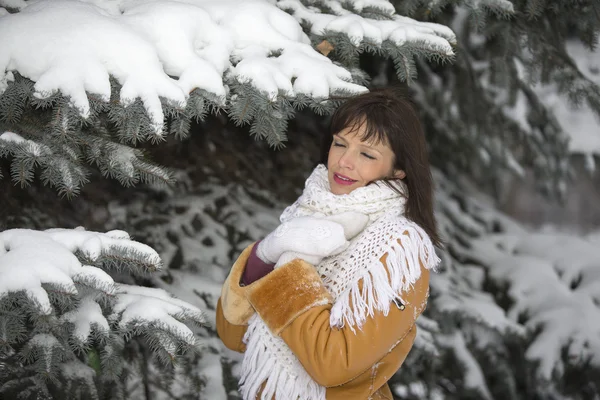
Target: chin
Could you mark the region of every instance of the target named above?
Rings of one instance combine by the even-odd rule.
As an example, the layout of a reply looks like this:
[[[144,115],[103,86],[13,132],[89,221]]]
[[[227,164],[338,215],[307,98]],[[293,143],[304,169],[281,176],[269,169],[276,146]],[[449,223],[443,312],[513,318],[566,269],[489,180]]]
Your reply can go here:
[[[343,187],[334,182],[329,181],[330,189],[331,192],[335,195],[340,195],[347,194],[351,193],[354,189],[356,189],[355,185],[352,185],[352,187]]]

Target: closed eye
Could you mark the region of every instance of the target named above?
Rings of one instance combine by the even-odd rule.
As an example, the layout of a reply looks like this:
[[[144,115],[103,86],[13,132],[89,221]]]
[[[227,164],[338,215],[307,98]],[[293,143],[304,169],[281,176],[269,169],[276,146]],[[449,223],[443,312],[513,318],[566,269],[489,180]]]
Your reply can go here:
[[[334,147],[345,147],[345,145],[339,142],[334,141],[333,143]]]
[[[361,154],[365,157],[372,160],[375,160],[376,158],[366,153],[362,152]]]

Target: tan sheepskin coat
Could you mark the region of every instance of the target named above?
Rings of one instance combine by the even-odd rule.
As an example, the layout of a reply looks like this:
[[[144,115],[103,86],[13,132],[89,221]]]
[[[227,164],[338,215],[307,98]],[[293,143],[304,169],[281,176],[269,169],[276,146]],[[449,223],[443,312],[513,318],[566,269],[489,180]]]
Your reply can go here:
[[[426,307],[429,290],[429,271],[422,266],[421,276],[414,284],[412,290],[402,294],[405,304],[399,307],[392,305],[387,316],[379,312],[365,322],[361,330],[351,331],[349,327],[335,328],[330,327],[330,314],[332,299],[313,266],[299,259],[294,260],[248,286],[240,286],[240,281],[251,250],[252,244],[240,255],[224,284],[217,308],[216,321],[218,334],[226,346],[234,351],[245,352],[245,345],[242,340],[247,328],[247,321],[256,311],[273,333],[281,337],[297,357],[313,380],[326,388],[326,400],[394,399],[387,382],[403,363],[412,347],[416,334],[416,320]],[[381,259],[385,264],[385,256]]]

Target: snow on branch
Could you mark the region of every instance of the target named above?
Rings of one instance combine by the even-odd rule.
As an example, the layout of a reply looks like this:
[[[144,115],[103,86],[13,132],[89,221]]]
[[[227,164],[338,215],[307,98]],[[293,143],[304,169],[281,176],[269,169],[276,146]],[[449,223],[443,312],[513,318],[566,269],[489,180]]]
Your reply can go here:
[[[156,357],[165,365],[171,365],[181,355],[189,351],[199,351],[198,343],[193,332],[187,324],[198,326],[204,325],[206,321],[202,311],[194,306],[175,298],[163,289],[142,287],[127,285],[119,285],[115,303],[111,315],[107,318],[118,327],[120,334],[127,338],[134,336],[143,336]]]
[[[190,304],[175,298],[167,292],[158,288],[150,288],[121,284],[117,291],[116,301],[110,319],[118,322],[121,329],[125,331],[134,330],[141,324],[155,324],[171,334],[189,346],[193,346],[195,342],[194,335],[190,328],[180,321],[190,321],[200,326],[206,322],[201,310]]]
[[[120,101],[127,105],[137,98],[141,99],[157,132],[162,130],[164,116],[160,98],[180,106],[185,103],[191,91],[199,87],[225,103],[227,80],[251,81],[256,88],[272,97],[282,91],[289,96],[301,94],[317,97],[326,97],[338,91],[360,92],[365,89],[352,83],[349,70],[334,64],[310,46],[310,40],[295,19],[312,23],[311,33],[320,35],[327,31],[347,34],[357,45],[364,39],[379,45],[386,39],[400,46],[408,42],[421,41],[424,51],[435,51],[447,56],[454,54],[449,42],[454,42],[454,35],[449,28],[393,15],[393,6],[387,1],[350,1],[354,9],[377,8],[390,14],[390,21],[366,19],[346,11],[345,15],[324,14],[305,7],[298,1],[279,1],[277,7],[294,10],[294,18],[266,1],[157,1],[146,3],[124,0],[113,2],[87,2],[56,0],[44,0],[31,4],[18,13],[4,16],[0,28],[0,37],[11,38],[0,43],[0,92],[12,79],[10,71],[16,71],[35,82],[35,97],[44,98],[58,91],[69,97],[84,117],[90,116],[90,108],[87,93],[97,95],[105,102],[111,97],[109,76],[113,76],[121,85]],[[280,52],[280,56],[272,57],[273,52]],[[330,7],[337,2],[327,2]]]
[[[89,3],[53,0],[34,3],[15,14],[5,15],[0,26],[0,37],[11,38],[0,43],[0,91],[13,79],[9,71],[13,70],[35,81],[35,98],[45,98],[58,91],[69,97],[84,117],[89,116],[90,108],[87,93],[98,95],[105,102],[111,97],[109,76],[113,76],[121,84],[120,101],[126,105],[140,97],[156,130],[162,131],[164,116],[160,98],[182,107],[193,88],[199,88],[213,94],[224,103],[226,92],[223,80],[224,72],[229,71],[234,79],[251,79],[255,77],[247,68],[234,68],[231,59],[252,64],[264,74],[274,68],[284,79],[275,78],[279,85],[307,94],[317,91],[324,78],[332,91],[339,89],[362,91],[361,86],[349,84],[350,74],[311,48],[309,40],[292,17],[266,2],[193,2],[159,1],[143,4],[133,1],[122,1],[118,10],[114,3],[102,2]],[[281,49],[290,55],[274,64],[268,55]],[[254,82],[260,89],[276,96],[277,91],[261,82]],[[312,85],[303,76],[309,73],[324,76]],[[293,87],[291,78],[299,79],[299,84]],[[301,66],[315,66],[306,72]]]
[[[98,268],[90,266],[83,266],[73,253],[76,248],[68,248],[67,236],[73,239],[77,236],[102,235],[89,232],[63,230],[55,233],[35,231],[26,229],[13,229],[0,232],[0,299],[14,292],[24,292],[40,314],[51,314],[52,308],[45,285],[51,285],[62,288],[61,293],[70,296],[76,296],[78,292],[77,284],[84,283],[94,289],[111,296],[114,290],[114,281],[107,273]],[[79,237],[81,248],[85,249],[85,241]]]
[[[146,340],[155,357],[171,365],[185,353],[198,350],[196,336],[189,326],[201,326],[206,322],[202,311],[194,306],[173,297],[163,290],[116,283],[104,269],[116,268],[130,272],[157,271],[163,265],[156,251],[144,244],[131,240],[127,232],[115,230],[104,233],[76,229],[50,229],[43,231],[16,229],[0,232],[0,365],[7,365],[0,369],[0,394],[23,390],[22,385],[29,386],[27,390],[37,393],[53,393],[53,398],[66,398],[60,386],[52,387],[51,382],[64,382],[68,391],[71,386],[83,385],[92,399],[96,397],[98,378],[118,381],[125,359],[122,353],[125,342],[135,336],[141,336]],[[19,362],[8,360],[14,356],[19,356]]]
[[[298,1],[240,0],[110,0],[42,0],[23,3],[5,0],[2,4],[12,3],[0,17],[0,38],[9,38],[0,42],[0,157],[12,158],[11,178],[23,187],[32,183],[39,167],[41,180],[68,197],[77,195],[90,176],[85,163],[98,168],[103,176],[116,179],[125,186],[139,183],[164,184],[174,181],[169,171],[148,161],[135,145],[147,141],[160,143],[168,133],[180,138],[187,135],[194,120],[202,120],[208,112],[224,111],[236,124],[250,124],[250,135],[265,139],[275,148],[285,142],[288,123],[298,110],[307,107],[320,114],[332,113],[342,97],[366,92],[367,73],[359,68],[358,56],[365,51],[392,58],[400,80],[411,81],[416,75],[415,56],[447,61],[453,57],[454,34],[449,28],[396,15],[392,4],[386,0],[316,1],[308,8]],[[14,142],[15,135],[24,140]]]
[[[506,313],[508,318],[523,325],[533,337],[525,355],[529,360],[539,362],[538,374],[545,379],[550,379],[557,373],[561,376],[569,365],[600,367],[600,279],[599,270],[600,250],[591,243],[575,237],[560,234],[538,233],[525,235],[499,234],[476,240],[473,244],[473,256],[481,260],[488,270],[489,277],[500,287],[507,287],[507,294],[512,301]]]
[[[414,45],[421,48],[424,53],[431,53],[445,57],[450,57],[454,54],[451,44],[456,44],[456,38],[453,32],[447,27],[439,24],[423,22],[391,13],[388,20],[379,20],[364,18],[341,8],[340,2],[332,1],[324,2],[326,6],[332,9],[337,14],[329,14],[321,12],[312,7],[307,7],[299,0],[282,0],[277,3],[278,7],[290,11],[299,22],[310,24],[311,34],[325,36],[329,32],[339,33],[347,35],[353,45],[358,46],[367,43],[375,47],[380,47],[384,41],[388,41],[397,46]],[[356,6],[356,3],[367,3],[369,2],[350,2]],[[374,6],[382,2],[373,2]]]

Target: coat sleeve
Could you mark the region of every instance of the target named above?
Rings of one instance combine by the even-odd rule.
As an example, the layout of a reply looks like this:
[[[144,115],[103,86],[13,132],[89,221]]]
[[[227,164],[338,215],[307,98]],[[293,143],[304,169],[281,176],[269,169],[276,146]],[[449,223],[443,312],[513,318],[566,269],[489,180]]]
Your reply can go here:
[[[244,352],[246,347],[242,340],[247,328],[248,321],[255,312],[246,297],[245,291],[245,287],[240,286],[240,282],[245,269],[245,267],[254,245],[254,243],[246,248],[238,258],[232,267],[230,272],[224,283],[221,291],[221,295],[217,303],[216,316],[216,325],[217,333],[227,348],[239,352]]]
[[[252,244],[245,249],[238,258],[232,267],[228,276],[223,284],[220,297],[224,318],[230,323],[234,325],[247,325],[249,319],[255,312],[246,297],[246,288],[241,285],[242,277],[244,273],[247,262],[251,254],[254,244]]]
[[[387,316],[378,311],[364,323],[361,329],[354,332],[347,326],[340,328],[331,328],[330,323],[332,299],[313,266],[297,258],[272,272],[264,278],[249,286],[248,298],[256,311],[273,333],[281,336],[314,380],[321,385],[327,387],[339,386],[356,378],[373,366],[406,338],[410,342],[411,346],[403,346],[406,354],[400,355],[403,360],[411,349],[414,336],[416,320],[425,308],[429,291],[429,271],[421,265],[421,274],[410,290],[401,294],[405,304],[398,306],[391,304]]]
[[[242,353],[246,351],[246,346],[243,341],[243,339],[248,327],[247,325],[236,325],[232,324],[224,317],[221,299],[219,299],[217,303],[216,316],[216,327],[218,335],[226,347],[234,351]]]

